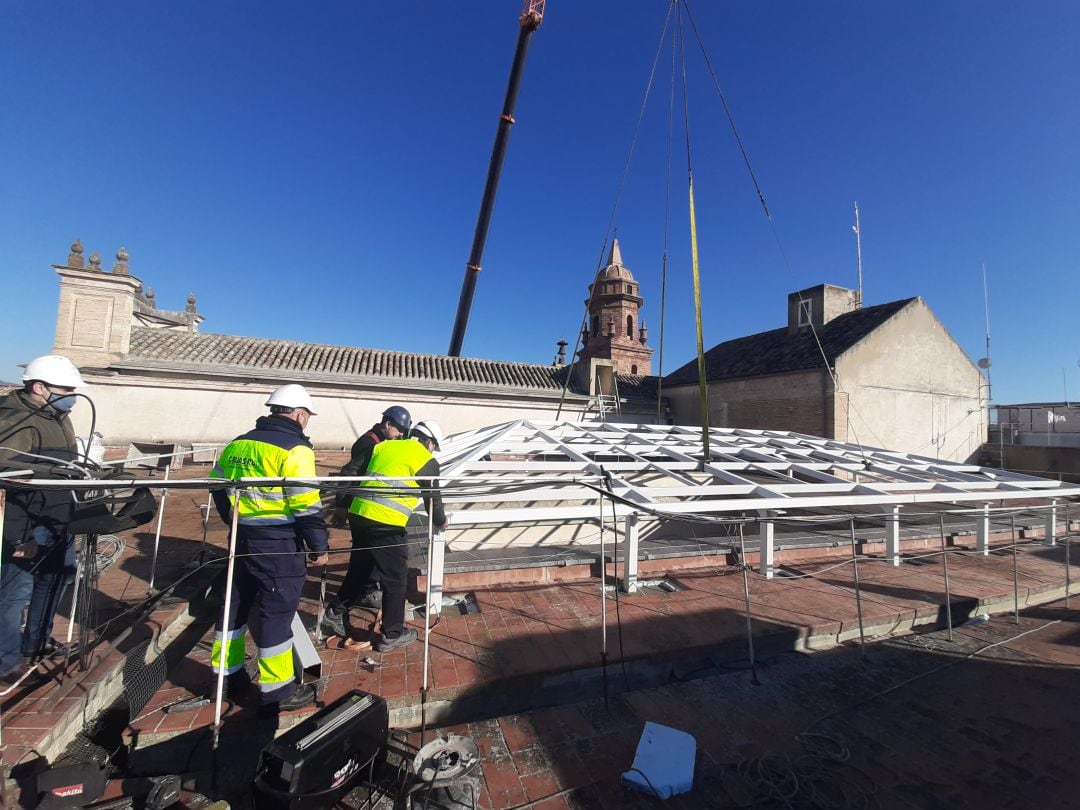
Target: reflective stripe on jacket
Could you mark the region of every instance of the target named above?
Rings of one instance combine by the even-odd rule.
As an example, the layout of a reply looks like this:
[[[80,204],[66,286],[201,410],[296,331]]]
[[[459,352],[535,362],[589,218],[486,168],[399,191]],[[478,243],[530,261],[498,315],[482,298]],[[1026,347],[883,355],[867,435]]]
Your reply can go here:
[[[256,429],[236,439],[224,448],[210,477],[231,480],[254,477],[285,478],[312,478],[316,476],[315,457],[310,444],[295,423],[281,417],[272,416],[259,418]],[[236,510],[238,524],[249,529],[292,529],[295,523],[312,551],[326,549],[326,535],[319,490],[314,486],[292,485],[288,486],[243,486],[238,488],[234,499],[231,489],[224,493],[215,492],[215,501],[219,503],[219,512],[226,504],[229,512]]]
[[[360,486],[364,493],[353,498],[349,511],[373,521],[389,525],[405,527],[409,517],[419,504],[419,491],[421,484],[415,480],[396,480],[416,475],[419,470],[432,459],[432,454],[416,440],[395,440],[382,442],[374,447],[366,475],[373,476],[377,480],[361,482]],[[407,489],[417,490],[416,495],[402,493]]]

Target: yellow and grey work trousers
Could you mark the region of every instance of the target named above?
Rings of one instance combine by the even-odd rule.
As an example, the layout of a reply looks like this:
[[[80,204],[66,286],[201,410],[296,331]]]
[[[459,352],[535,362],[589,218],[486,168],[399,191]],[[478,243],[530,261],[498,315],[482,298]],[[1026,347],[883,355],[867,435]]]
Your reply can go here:
[[[262,704],[277,703],[292,694],[296,680],[292,642],[291,624],[299,603],[306,572],[305,559],[298,542],[293,539],[244,538],[241,528],[236,560],[234,586],[227,626],[222,629],[219,615],[211,659],[214,671],[218,672],[223,648],[226,672],[229,677],[239,677],[244,667],[247,624],[251,615],[251,635],[258,648],[259,686]]]

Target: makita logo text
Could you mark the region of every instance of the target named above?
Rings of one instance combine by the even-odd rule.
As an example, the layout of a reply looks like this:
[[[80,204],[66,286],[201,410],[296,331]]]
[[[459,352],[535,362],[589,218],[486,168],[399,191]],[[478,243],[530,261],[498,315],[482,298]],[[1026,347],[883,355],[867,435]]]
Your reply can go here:
[[[70,796],[79,795],[84,792],[84,784],[77,784],[68,786],[55,788],[51,791],[52,794],[58,796]]]

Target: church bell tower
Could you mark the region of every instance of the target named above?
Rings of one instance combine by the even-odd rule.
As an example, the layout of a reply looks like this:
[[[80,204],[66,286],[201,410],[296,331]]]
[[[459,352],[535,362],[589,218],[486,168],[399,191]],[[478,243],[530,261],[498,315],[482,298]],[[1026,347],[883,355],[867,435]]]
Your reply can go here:
[[[647,330],[639,315],[643,304],[639,286],[628,268],[623,265],[619,243],[616,238],[612,244],[606,267],[598,274],[595,291],[590,284],[589,322],[582,334],[583,349],[579,352],[579,360],[584,361],[593,358],[611,360],[619,374],[646,375],[651,374],[651,357],[654,350],[647,347]]]

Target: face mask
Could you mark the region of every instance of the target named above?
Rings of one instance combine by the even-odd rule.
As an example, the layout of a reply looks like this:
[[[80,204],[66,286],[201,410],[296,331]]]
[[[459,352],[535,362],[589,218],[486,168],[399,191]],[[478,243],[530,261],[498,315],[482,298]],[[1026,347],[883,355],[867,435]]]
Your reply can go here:
[[[51,392],[48,399],[48,403],[57,411],[63,413],[69,412],[73,407],[76,401],[76,396],[72,394],[59,394]]]

